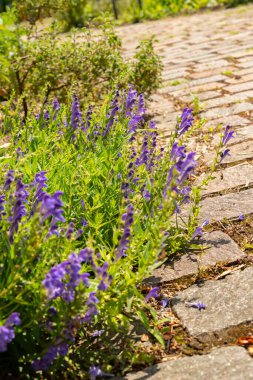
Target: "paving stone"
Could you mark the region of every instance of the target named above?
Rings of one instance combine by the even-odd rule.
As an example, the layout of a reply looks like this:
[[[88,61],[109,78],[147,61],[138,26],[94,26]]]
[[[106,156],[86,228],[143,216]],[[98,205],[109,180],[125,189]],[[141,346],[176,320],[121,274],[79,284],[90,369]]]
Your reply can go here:
[[[253,88],[253,81],[249,81],[249,82],[242,83],[235,85],[228,86],[227,85],[226,90],[232,93],[238,93],[243,91],[250,90]],[[252,65],[253,67],[253,62]]]
[[[196,79],[205,78],[209,76],[210,75],[214,75],[222,73],[220,68],[213,68],[209,70],[202,71],[196,70],[196,66],[194,64],[194,72],[190,74],[191,79]],[[228,61],[227,64],[228,66]]]
[[[212,69],[214,66],[214,62],[212,61],[207,62],[209,63],[196,64],[196,70],[203,71],[210,69]],[[229,66],[229,64],[227,60],[226,60],[219,59],[215,61],[215,66],[220,68],[219,74],[221,74],[222,67],[224,70],[225,68],[225,67]]]
[[[220,221],[225,218],[230,219],[237,218],[241,214],[247,215],[253,213],[253,189],[249,189],[242,191],[238,192],[204,199],[201,203],[201,209],[199,219],[201,224],[207,219],[211,221]]]
[[[206,355],[196,355],[189,357],[185,357],[159,364],[133,374],[129,374],[126,378],[128,380],[195,380],[238,380],[253,379],[253,361],[244,348],[231,346],[215,349]]]
[[[205,191],[201,191],[203,195],[207,195],[212,193],[216,193],[230,189],[241,187],[239,188],[247,187],[253,184],[253,165],[249,164],[240,164],[235,166],[226,168],[226,169],[217,172],[212,175],[216,178],[210,181]],[[201,176],[200,179],[201,182]]]
[[[210,119],[235,115],[253,110],[253,104],[246,102],[241,102],[243,103],[239,103],[231,105],[230,107],[214,108],[202,113],[202,116],[208,119]]]
[[[240,63],[240,67],[245,68],[253,68],[253,62],[251,59],[251,61]]]
[[[236,130],[235,131],[235,135],[236,137],[233,143],[236,143],[244,141],[248,139],[253,139],[253,127],[252,123],[248,125],[247,125]]]
[[[248,91],[241,92],[237,94],[231,95],[225,95],[221,97],[218,99],[212,99],[206,103],[206,107],[209,108],[215,107],[223,105],[228,105],[232,103],[237,103],[235,102],[243,101],[249,99],[253,97],[253,86],[252,89]]]
[[[248,126],[250,122],[250,120],[245,118],[238,115],[233,115],[231,116],[227,116],[215,119],[210,120],[206,122],[203,128],[203,130],[209,130],[210,127],[217,127],[218,125],[222,125],[224,126],[229,125],[232,127],[237,127]],[[230,162],[229,160],[231,159],[231,162],[237,161],[238,161],[238,157],[232,156],[230,157],[228,157],[228,161],[223,160],[225,161],[223,162]]]
[[[173,81],[173,80],[185,78],[189,76],[189,75],[187,70],[176,70],[178,71],[173,73],[168,70],[169,71],[164,71],[162,75],[162,79],[165,80],[169,80]]]
[[[212,342],[234,341],[240,335],[249,332],[253,325],[253,268],[249,267],[244,270],[239,270],[220,280],[211,280],[194,285],[178,293],[173,300],[173,310],[183,323],[190,335],[201,341],[209,343]],[[200,311],[197,309],[185,306],[185,302],[191,302],[194,301],[201,301],[206,305],[206,309]]]
[[[236,77],[227,78],[226,83],[232,84],[245,83],[243,82],[253,81],[253,67],[250,71],[250,73],[246,75],[245,74],[240,76],[239,71],[235,71]]]
[[[202,269],[210,267],[222,262],[235,262],[245,257],[245,254],[241,251],[236,243],[226,234],[220,231],[216,231],[205,234],[204,238],[199,240],[199,244],[203,244],[203,247],[207,247],[205,251],[199,255],[196,253],[190,253],[170,259],[160,267],[153,271],[153,275],[145,280],[146,283],[152,284],[152,285],[176,280],[180,278],[196,274],[200,268]]]
[[[193,101],[193,99],[197,97],[201,102],[202,102],[209,99],[216,98],[220,95],[220,93],[217,89],[216,91],[212,91],[197,93],[193,93],[190,95],[184,96],[179,98],[184,102],[188,102],[189,103]]]
[[[194,93],[198,94],[199,93],[213,90],[217,90],[222,89],[225,85],[225,83],[219,82],[207,83],[209,84],[195,86],[191,86],[191,82],[188,83],[190,83],[187,89],[179,90],[173,92],[173,96],[179,97],[189,95],[190,93]],[[169,94],[168,86],[165,86],[158,90],[158,93],[165,94]]]
[[[191,82],[191,86],[196,86],[212,82],[216,82],[223,81],[227,78],[226,77],[225,75],[218,74],[220,75],[210,76],[206,78],[203,78],[194,80]]]
[[[245,141],[238,144],[235,144],[229,147],[230,151],[230,156],[226,156],[224,160],[223,159],[223,163],[233,163],[237,162],[244,161],[247,159],[252,159],[253,157],[253,144],[251,140],[247,141]]]

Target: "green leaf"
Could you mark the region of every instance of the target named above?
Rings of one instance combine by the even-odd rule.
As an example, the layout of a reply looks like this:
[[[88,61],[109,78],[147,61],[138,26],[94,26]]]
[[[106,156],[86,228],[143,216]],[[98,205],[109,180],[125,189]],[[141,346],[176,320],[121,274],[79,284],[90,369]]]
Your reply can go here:
[[[156,339],[163,347],[164,349],[165,347],[165,342],[163,336],[157,327],[154,328],[154,329],[150,331],[151,333]]]

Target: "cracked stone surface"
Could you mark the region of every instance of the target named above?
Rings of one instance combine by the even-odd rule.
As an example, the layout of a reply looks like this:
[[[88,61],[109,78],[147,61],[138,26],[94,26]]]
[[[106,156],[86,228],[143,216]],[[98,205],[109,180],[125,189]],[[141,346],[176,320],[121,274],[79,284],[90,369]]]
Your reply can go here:
[[[143,371],[127,376],[127,380],[144,380],[148,379],[153,380],[187,380],[191,379],[198,380],[238,380],[253,379],[253,359],[249,356],[244,348],[238,347],[226,347],[217,349],[206,355],[196,355],[192,357],[186,357],[160,364],[150,367]]]
[[[220,231],[214,231],[216,232],[207,233],[204,238],[198,242],[207,248],[205,250],[202,254],[194,253],[185,254],[177,258],[173,258],[154,271],[152,276],[145,280],[145,282],[153,285],[156,284],[169,282],[187,276],[193,275],[197,273],[199,269],[203,269],[217,264],[223,262],[234,262],[244,258],[245,254],[240,249],[236,243],[227,235]]]
[[[230,340],[235,341],[235,338],[249,332],[253,325],[253,268],[249,267],[244,270],[233,273],[221,280],[212,280],[194,285],[183,291],[179,292],[173,300],[173,309],[186,328],[190,335],[201,341],[208,342],[221,342]],[[197,309],[185,306],[185,302],[191,302],[194,301],[201,301],[206,305],[206,309],[200,311]]]

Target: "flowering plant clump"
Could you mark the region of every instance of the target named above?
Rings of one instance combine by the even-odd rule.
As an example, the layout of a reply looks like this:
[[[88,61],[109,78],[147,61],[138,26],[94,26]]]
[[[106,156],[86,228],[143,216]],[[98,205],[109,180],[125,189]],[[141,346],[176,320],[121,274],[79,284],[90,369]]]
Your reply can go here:
[[[80,105],[77,95],[73,94],[70,103],[60,105],[55,98],[52,103],[45,104],[38,113],[29,112],[25,124],[19,117],[19,109],[10,116],[7,104],[2,130],[11,130],[11,141],[9,147],[3,148],[0,203],[0,245],[2,254],[0,260],[0,335],[3,340],[1,347],[5,371],[15,376],[30,372],[34,377],[44,371],[54,377],[56,373],[69,374],[68,369],[77,366],[75,359],[80,349],[90,352],[82,364],[82,377],[93,377],[112,372],[104,363],[103,349],[96,349],[97,339],[108,340],[122,330],[126,330],[133,316],[138,314],[145,323],[145,310],[151,310],[146,302],[152,297],[157,297],[158,288],[154,288],[144,297],[140,290],[141,281],[150,274],[153,268],[161,264],[160,254],[165,251],[168,256],[187,249],[195,236],[200,235],[205,224],[198,226],[199,192],[201,185],[195,187],[192,175],[197,165],[195,152],[187,151],[187,138],[193,126],[194,121],[191,109],[185,109],[166,147],[160,147],[158,143],[158,130],[153,122],[146,123],[144,97],[130,86],[127,90],[118,90],[98,111],[89,106],[84,110]],[[228,127],[217,151],[215,162],[219,162],[222,150],[233,135]],[[182,227],[178,221],[185,207],[189,209],[189,216]],[[163,344],[162,336],[146,324],[150,332]]]

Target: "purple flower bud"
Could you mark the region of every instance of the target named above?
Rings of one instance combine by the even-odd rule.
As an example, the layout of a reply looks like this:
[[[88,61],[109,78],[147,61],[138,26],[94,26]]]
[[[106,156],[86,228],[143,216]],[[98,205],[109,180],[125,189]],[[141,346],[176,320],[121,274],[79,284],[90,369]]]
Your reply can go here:
[[[43,194],[41,202],[41,206],[40,211],[42,218],[42,222],[49,218],[53,219],[51,221],[50,230],[48,234],[48,237],[54,234],[59,235],[58,228],[57,226],[58,222],[65,222],[65,218],[63,216],[63,208],[62,210],[63,203],[60,198],[60,197],[63,193],[59,191],[56,191],[52,196],[46,193]]]
[[[55,346],[51,346],[46,352],[41,359],[38,359],[32,362],[32,366],[35,371],[47,371],[50,366],[54,361],[56,358],[58,354],[62,356],[66,356],[68,352],[69,347],[67,343],[62,342]]]
[[[20,314],[15,312],[11,314],[7,320],[4,325],[0,326],[0,352],[4,352],[7,351],[7,346],[15,337],[15,333],[14,328],[15,324],[16,326],[21,324],[20,315]]]
[[[244,221],[245,217],[243,214],[240,214],[238,218],[238,220],[242,221],[243,219]]]
[[[160,295],[158,295],[159,287],[155,287],[153,288],[152,288],[146,296],[145,299],[146,301],[150,299],[151,298],[156,298]]]
[[[57,99],[54,99],[53,102],[53,107],[54,111],[55,111],[53,116],[53,120],[55,120],[57,116],[60,109],[60,105]]]
[[[2,220],[2,216],[5,215],[4,206],[5,202],[6,203],[5,199],[5,195],[3,194],[4,195],[0,195],[0,221]]]
[[[196,236],[203,236],[203,228],[209,224],[209,220],[205,220],[202,224],[201,226],[197,227],[191,238],[192,241]]]
[[[123,214],[122,218],[125,223],[124,227],[124,231],[117,250],[118,252],[116,259],[117,260],[122,257],[125,256],[125,252],[126,252],[129,246],[130,241],[129,238],[131,235],[130,228],[133,222],[134,209],[132,205],[130,203],[127,207],[127,211],[126,215]]]
[[[75,290],[81,281],[87,288],[89,285],[89,273],[80,273],[81,268],[80,257],[76,253],[72,253],[67,260],[51,268],[51,269],[42,283],[47,292],[48,299],[53,299],[61,297],[65,302],[69,303],[74,301],[75,297]]]
[[[176,168],[180,174],[180,176],[179,181],[178,179],[179,184],[183,184],[183,183],[194,170],[197,164],[194,158],[195,157],[195,153],[194,152],[190,152],[186,157],[185,160],[181,159],[177,164],[176,162]]]
[[[17,181],[15,195],[15,201],[14,205],[12,209],[12,214],[9,219],[11,223],[9,234],[10,238],[10,242],[13,243],[13,241],[14,233],[18,231],[18,227],[21,220],[27,213],[25,206],[25,204],[29,195],[29,194],[26,190],[27,186],[19,179]]]
[[[99,337],[103,334],[105,330],[101,329],[103,330],[97,330],[92,333],[92,337]]]
[[[194,120],[193,114],[192,113],[193,109],[189,108],[185,108],[183,111],[182,116],[181,114],[181,119],[180,123],[177,128],[178,132],[179,132],[179,136],[180,136],[186,132],[192,127]]]
[[[93,304],[95,304],[99,303],[99,299],[96,296],[96,292],[91,292],[89,295],[89,296],[86,302],[86,305],[89,306]]]
[[[71,113],[71,126],[74,131],[78,129],[79,128],[83,128],[82,113],[81,114],[78,98],[76,94],[74,94],[73,97]]]
[[[66,232],[66,237],[69,241],[70,240],[73,234],[74,230],[74,223],[72,222],[71,221]]]
[[[226,127],[222,141],[223,146],[227,145],[227,144],[230,140],[230,139],[235,137],[234,135],[234,131],[232,131],[230,126],[229,125],[227,126]]]
[[[162,309],[163,309],[167,307],[168,303],[168,299],[163,299],[162,301],[161,299]]]
[[[88,263],[93,261],[92,256],[93,251],[90,249],[86,248],[82,250],[81,250],[79,254],[79,256],[80,262],[84,262]]]
[[[174,142],[171,149],[170,158],[174,160],[176,160],[178,158],[184,158],[186,157],[185,152],[185,146],[179,146],[177,142]]]
[[[230,156],[230,149],[225,149],[224,152],[221,153],[221,156],[220,163],[224,160],[226,156]]]
[[[14,170],[9,170],[7,174],[6,175],[6,180],[4,184],[3,189],[6,190],[4,191],[9,190],[11,184],[14,180],[15,179],[14,176]]]
[[[87,227],[88,225],[88,224],[87,220],[83,217],[82,216],[82,220],[81,224],[83,227]]]
[[[101,369],[100,368],[93,365],[93,366],[90,367],[89,372],[90,376],[90,380],[96,380],[97,377],[102,376],[103,376],[103,373]]]

